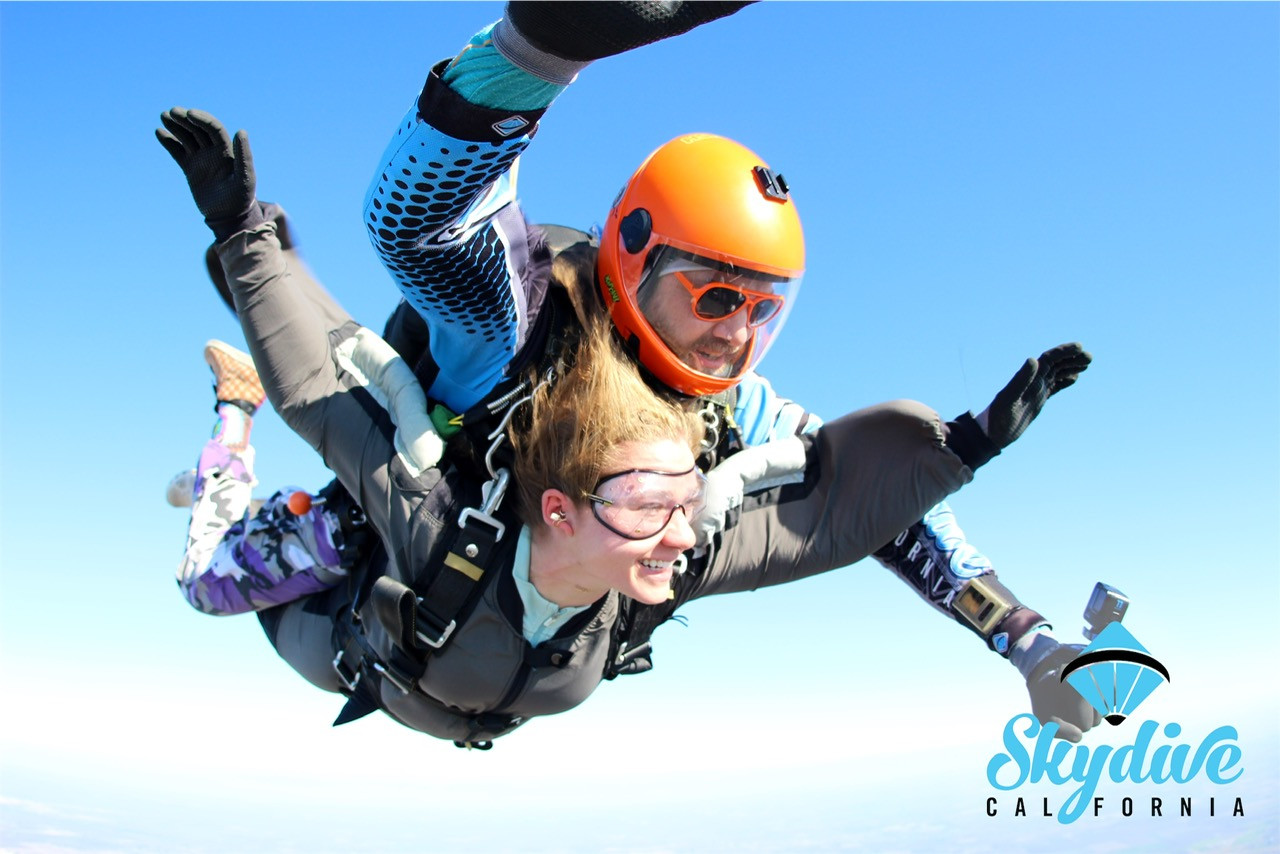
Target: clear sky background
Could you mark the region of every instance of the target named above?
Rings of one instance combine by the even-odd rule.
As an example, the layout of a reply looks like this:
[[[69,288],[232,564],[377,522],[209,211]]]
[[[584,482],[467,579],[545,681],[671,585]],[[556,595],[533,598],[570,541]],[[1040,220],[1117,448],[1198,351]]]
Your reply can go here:
[[[646,153],[676,134],[708,130],[743,140],[787,177],[806,227],[809,273],[783,336],[762,367],[780,391],[828,417],[892,397],[920,398],[948,416],[983,408],[1024,359],[1062,341],[1081,340],[1096,356],[1091,370],[952,502],[962,526],[1021,598],[1078,641],[1083,605],[1096,580],[1114,583],[1134,600],[1125,625],[1173,674],[1137,716],[1180,725],[1192,746],[1217,725],[1237,726],[1245,774],[1231,786],[1101,784],[1104,812],[1066,827],[1040,815],[1042,795],[1056,808],[1065,791],[993,792],[984,774],[1006,721],[1028,705],[1018,673],[872,562],[780,589],[696,603],[656,635],[656,671],[605,685],[577,711],[531,723],[488,753],[467,753],[376,716],[333,730],[341,699],[312,689],[273,655],[254,618],[208,618],[187,607],[172,582],[187,517],[163,502],[167,479],[192,463],[214,420],[203,342],[243,338],[206,281],[200,255],[210,239],[177,168],[151,135],[162,109],[199,107],[250,133],[263,197],[288,207],[312,268],[357,318],[378,327],[398,296],[363,235],[359,206],[385,142],[433,64],[501,14],[501,4],[6,4],[0,5],[0,656],[0,849],[7,851],[382,851],[1275,850],[1280,844],[1277,657],[1280,363],[1280,9],[1275,3],[902,4],[764,3],[686,36],[592,65],[549,112],[521,167],[521,197],[532,219],[586,227],[602,222],[611,198]],[[319,487],[328,477],[304,445],[268,411],[255,424],[262,495],[285,482]],[[1192,818],[1150,816],[1149,797],[1196,796]],[[1133,738],[1130,725],[1087,735],[1091,749]],[[1015,794],[1029,795],[1028,817],[1013,816]],[[1120,816],[1121,797],[1138,798],[1137,816]]]

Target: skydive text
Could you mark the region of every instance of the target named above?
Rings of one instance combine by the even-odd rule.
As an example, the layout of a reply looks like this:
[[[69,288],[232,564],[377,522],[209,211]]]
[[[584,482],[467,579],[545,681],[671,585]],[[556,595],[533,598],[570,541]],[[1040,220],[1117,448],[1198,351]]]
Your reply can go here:
[[[1232,726],[1221,726],[1209,733],[1194,751],[1191,744],[1163,744],[1150,751],[1152,740],[1160,726],[1156,721],[1145,721],[1138,729],[1133,743],[1116,748],[1103,744],[1091,751],[1088,746],[1052,739],[1058,728],[1055,722],[1042,726],[1032,714],[1020,714],[1011,719],[1003,730],[1004,752],[995,754],[988,763],[987,776],[990,785],[1004,792],[1045,779],[1054,784],[1079,783],[1062,804],[1056,816],[1061,824],[1072,823],[1085,812],[1104,773],[1114,782],[1188,783],[1203,769],[1208,780],[1216,784],[1227,784],[1239,779],[1243,771],[1237,731]],[[1181,725],[1171,722],[1163,727],[1164,736],[1172,740],[1181,734]],[[1008,766],[1013,778],[1001,783],[1000,774]],[[1026,724],[1019,735],[1019,723]]]
[[[1193,798],[1180,797],[1176,804],[1166,804],[1164,798],[1150,797],[1150,816],[1157,817],[1176,814],[1181,817],[1193,816]],[[1209,797],[1207,811],[1202,801],[1195,808],[1196,814],[1206,814],[1211,817],[1227,814],[1225,809],[1219,809],[1213,797]],[[1135,810],[1134,799],[1128,796],[1119,799],[1121,815],[1127,817],[1142,813],[1141,809]],[[1018,817],[1028,816],[1028,799],[1034,804],[1034,800],[1017,797],[1014,802],[1011,814]],[[1095,796],[1092,800],[1092,815],[1097,816],[1108,810],[1114,811],[1114,805],[1105,806],[1106,798]],[[993,817],[1001,813],[997,797],[987,797],[986,802],[986,815]],[[1231,801],[1230,815],[1234,817],[1244,817],[1243,799],[1238,797]],[[1046,817],[1055,817],[1048,798],[1041,798],[1040,802],[1041,812],[1031,814]]]

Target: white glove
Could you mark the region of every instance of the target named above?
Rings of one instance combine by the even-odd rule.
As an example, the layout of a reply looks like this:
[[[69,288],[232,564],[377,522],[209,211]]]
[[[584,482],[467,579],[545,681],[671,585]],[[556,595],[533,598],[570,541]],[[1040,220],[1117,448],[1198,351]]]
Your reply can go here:
[[[713,536],[724,529],[728,514],[741,505],[745,495],[802,480],[806,466],[805,448],[799,437],[793,436],[747,449],[732,455],[707,474],[706,500],[702,511],[692,524],[697,540],[697,548],[705,547]]]

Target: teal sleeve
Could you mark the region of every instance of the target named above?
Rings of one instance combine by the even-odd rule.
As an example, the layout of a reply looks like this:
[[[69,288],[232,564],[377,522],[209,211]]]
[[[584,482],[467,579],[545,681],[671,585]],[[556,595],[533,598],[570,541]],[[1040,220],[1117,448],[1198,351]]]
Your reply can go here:
[[[445,69],[442,79],[452,90],[472,104],[492,109],[523,111],[545,109],[567,86],[550,83],[515,66],[502,55],[493,44],[492,31],[496,24],[491,24],[477,33],[463,50]]]

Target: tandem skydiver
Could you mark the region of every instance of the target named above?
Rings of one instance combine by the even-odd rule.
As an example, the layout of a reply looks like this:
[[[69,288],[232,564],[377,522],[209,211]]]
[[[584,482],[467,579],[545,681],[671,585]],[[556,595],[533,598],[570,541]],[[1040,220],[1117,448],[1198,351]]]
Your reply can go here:
[[[702,561],[721,544],[719,527],[739,525],[742,493],[797,476],[798,433],[816,428],[818,420],[776,394],[751,370],[777,332],[803,269],[803,240],[786,181],[741,145],[714,136],[682,137],[658,150],[632,178],[607,221],[597,263],[592,247],[581,244],[555,258],[556,272],[547,274],[550,256],[537,229],[528,226],[515,203],[510,167],[551,98],[564,88],[566,55],[570,66],[619,51],[598,44],[637,46],[693,27],[689,14],[714,17],[702,3],[675,7],[677,19],[640,22],[628,16],[641,4],[511,4],[503,21],[479,34],[455,61],[435,70],[386,158],[368,198],[367,223],[375,245],[431,331],[431,395],[456,412],[475,412],[474,403],[499,399],[517,383],[515,367],[547,361],[546,342],[561,336],[555,320],[575,313],[549,308],[563,294],[581,309],[598,285],[616,326],[654,383],[703,399],[712,437],[703,461],[725,460],[710,476],[721,512],[706,516]],[[887,545],[881,556],[923,595],[1014,661],[1036,691],[1075,650],[1057,644],[1041,619],[1000,587],[988,562],[963,542],[943,505]],[[951,434],[974,464],[1014,439],[1051,393],[1069,384],[1089,360],[1077,346],[1066,346],[1030,362],[988,417],[958,419]],[[204,211],[221,245],[229,235],[218,225],[257,226],[272,217],[257,207],[221,206],[222,199]],[[673,215],[708,208],[743,186],[749,190],[743,207],[719,205],[715,215],[698,220]],[[416,173],[397,156],[452,151],[453,163],[427,158]],[[637,672],[648,667],[647,643],[632,644],[626,667]],[[469,324],[479,348],[464,349],[448,334]],[[195,116],[176,109],[166,119],[170,130]],[[1063,726],[1063,735],[1076,738],[1092,721],[1078,715],[1080,727]],[[754,232],[744,226],[762,211],[770,226]],[[432,180],[457,167],[456,187]],[[503,101],[533,91],[544,103]],[[986,619],[977,620],[973,604],[991,605]],[[572,36],[562,15],[581,17]],[[503,141],[502,133],[523,123],[523,132]],[[760,452],[737,457],[743,446],[760,447]],[[460,302],[466,316],[446,316]]]
[[[652,392],[599,309],[581,315],[553,364],[528,371],[529,394],[511,407],[485,458],[508,442],[512,468],[499,465],[488,480],[435,445],[425,397],[405,363],[383,340],[339,312],[306,276],[294,276],[283,260],[273,222],[238,230],[217,249],[253,359],[217,341],[205,348],[215,376],[221,415],[235,408],[249,419],[264,392],[286,423],[315,448],[363,510],[382,550],[361,566],[343,566],[339,548],[317,547],[315,564],[273,577],[246,559],[263,545],[280,546],[270,515],[289,516],[276,498],[244,525],[210,510],[213,504],[243,502],[252,484],[247,423],[226,424],[204,449],[190,543],[226,525],[219,548],[240,571],[216,577],[207,559],[193,555],[182,578],[192,603],[229,605],[238,595],[259,614],[277,652],[314,685],[348,696],[340,722],[380,709],[403,724],[465,746],[484,746],[533,717],[576,707],[624,663],[631,629],[696,598],[784,583],[851,564],[972,477],[972,467],[950,442],[953,428],[922,404],[900,400],[849,414],[794,439],[801,456],[787,483],[755,496],[700,554],[690,558],[706,483],[695,463],[705,427],[697,413]],[[165,137],[202,210],[229,193],[255,192],[248,138],[231,139],[213,119],[188,111],[184,134]]]

